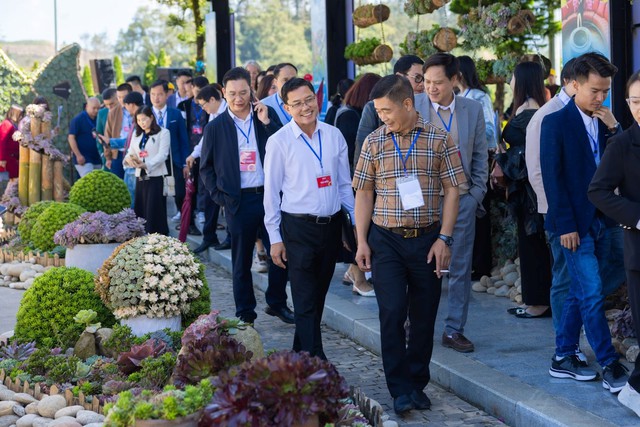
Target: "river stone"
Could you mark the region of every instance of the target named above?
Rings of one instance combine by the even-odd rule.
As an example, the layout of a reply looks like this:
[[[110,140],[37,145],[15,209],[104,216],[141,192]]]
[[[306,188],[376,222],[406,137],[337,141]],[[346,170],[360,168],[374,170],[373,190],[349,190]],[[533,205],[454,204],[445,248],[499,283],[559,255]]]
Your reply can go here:
[[[31,265],[27,264],[13,264],[9,266],[9,267],[6,274],[10,276],[18,278],[22,273],[22,272],[31,267]]]
[[[509,292],[508,297],[509,297],[511,301],[515,301],[515,298],[517,294],[518,296],[518,292],[516,288],[512,287]]]
[[[33,284],[35,280],[35,278],[28,278],[23,284],[23,288],[25,289],[29,289]]]
[[[52,418],[40,417],[38,417],[33,420],[33,427],[48,427],[53,420]]]
[[[84,331],[80,336],[74,347],[74,355],[83,360],[96,355],[96,342],[94,334]]]
[[[14,400],[22,404],[27,405],[34,402],[37,402],[37,399],[36,399],[32,396],[26,393],[16,393],[14,397]]]
[[[251,360],[256,360],[264,357],[264,347],[262,341],[258,332],[251,326],[247,326],[246,328],[242,329],[238,329],[236,333],[232,336],[235,340],[244,345],[245,348],[253,353]]]
[[[497,288],[493,286],[486,289],[488,290],[486,292],[489,294],[494,294]]]
[[[49,427],[79,427],[83,426],[73,417],[69,416],[66,416],[56,419],[49,424]]]
[[[19,419],[16,423],[16,427],[32,427],[34,419],[39,417],[38,416],[37,414],[27,414]]]
[[[4,390],[0,390],[0,401],[5,401],[12,400],[13,402],[16,393],[12,391],[7,389],[2,389]]]
[[[25,408],[26,414],[32,414],[39,415],[38,410],[38,408],[39,402],[37,401],[27,405]]]
[[[25,269],[20,275],[19,277],[21,282],[25,282],[26,280],[34,277],[37,272],[35,270],[31,269]]]
[[[495,291],[494,295],[500,297],[504,297],[508,296],[510,289],[511,288],[507,285],[503,285]]]
[[[6,263],[5,263],[1,265],[0,266],[0,275],[5,276],[7,275],[7,271],[9,267],[10,264]]]
[[[81,410],[76,414],[76,419],[80,424],[84,425],[93,423],[104,422],[105,416],[92,411],[85,410]]]
[[[517,268],[518,267],[514,264],[509,264],[511,265],[507,265],[500,270],[501,274],[504,278],[507,274],[514,272],[516,272]]]
[[[606,319],[609,321],[613,320],[622,313],[622,310],[618,309],[616,309],[606,310],[605,315]]]
[[[100,422],[98,423],[93,423],[87,424],[83,427],[104,427],[104,423]]]
[[[497,276],[492,276],[490,279],[491,282],[494,283],[498,282],[498,281],[502,280],[502,277],[499,275],[495,275]],[[490,285],[489,287],[491,287]]]
[[[17,416],[12,414],[13,415],[8,415],[0,416],[0,427],[9,427],[15,424],[18,419],[21,418]]]
[[[640,347],[637,345],[632,345],[634,346],[630,346],[626,352],[626,357],[627,361],[631,363],[635,363],[640,352]]]
[[[487,291],[487,287],[485,286],[480,282],[476,282],[472,284],[472,290],[475,292],[485,292]]]
[[[59,395],[54,395],[43,398],[38,405],[38,413],[43,417],[49,418],[53,419],[57,411],[67,406],[66,404],[66,400],[63,396]]]
[[[637,346],[639,344],[637,338],[626,338],[623,340],[623,344],[628,348],[635,345]]]
[[[505,281],[507,285],[512,286],[515,284],[519,277],[518,273],[516,272],[511,272],[504,276],[504,281]]]
[[[515,265],[520,266],[520,259],[519,257],[515,259],[514,262]]]
[[[491,284],[492,283],[490,277],[485,275],[481,277],[480,282],[484,287],[489,287]]]
[[[3,416],[10,415],[14,414],[13,409],[14,406],[19,405],[16,401],[12,401],[10,400],[8,401],[0,401],[0,416]]]
[[[98,354],[114,358],[118,355],[112,350],[106,348],[103,343],[107,341],[113,334],[113,329],[109,328],[101,328],[96,331],[95,335]]]
[[[493,268],[490,273],[490,276],[496,276],[500,275],[500,268],[501,267],[497,266]]]
[[[19,417],[21,417],[25,415],[26,413],[25,408],[22,406],[18,404],[16,404],[13,408],[13,413]]]
[[[56,412],[54,418],[57,419],[67,416],[68,417],[75,417],[79,411],[84,409],[84,407],[80,405],[74,405],[76,406],[71,406],[63,408]]]
[[[514,261],[510,259],[507,259],[505,262],[504,266],[513,265],[514,265]]]
[[[493,284],[494,287],[499,288],[508,284],[503,280],[499,280]]]
[[[38,264],[34,264],[31,268],[34,270],[38,273],[42,273],[44,270],[44,266]]]
[[[515,297],[514,303],[515,301],[518,304],[522,304],[522,296],[523,295],[519,294]]]

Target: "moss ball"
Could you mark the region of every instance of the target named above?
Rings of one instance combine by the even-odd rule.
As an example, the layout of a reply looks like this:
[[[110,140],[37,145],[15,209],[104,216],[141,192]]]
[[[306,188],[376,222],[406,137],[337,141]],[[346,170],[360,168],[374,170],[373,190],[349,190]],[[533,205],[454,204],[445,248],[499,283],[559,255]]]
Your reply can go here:
[[[114,214],[118,213],[124,209],[131,206],[131,197],[127,187],[123,180],[112,173],[100,170],[94,170],[77,181],[72,187],[69,194],[69,201],[82,207],[90,212],[102,211],[108,214]]]
[[[76,220],[86,210],[78,205],[70,203],[52,202],[38,217],[31,231],[31,239],[36,249],[42,251],[50,251],[56,246],[53,240],[53,236],[57,231],[62,229],[65,225]]]
[[[73,317],[81,310],[94,310],[98,315],[95,322],[100,322],[102,326],[109,327],[116,322],[112,314],[104,305],[94,290],[94,274],[78,268],[57,267],[49,270],[44,274],[36,279],[33,284],[24,294],[17,315],[17,321],[14,333],[15,338],[22,342],[36,341],[38,347],[42,346],[51,347],[59,346],[65,348],[73,345],[85,327],[73,321]]]
[[[32,229],[36,222],[38,218],[53,202],[51,201],[42,201],[34,204],[30,206],[22,217],[18,226],[18,232],[22,241],[28,245],[31,241],[31,233]]]

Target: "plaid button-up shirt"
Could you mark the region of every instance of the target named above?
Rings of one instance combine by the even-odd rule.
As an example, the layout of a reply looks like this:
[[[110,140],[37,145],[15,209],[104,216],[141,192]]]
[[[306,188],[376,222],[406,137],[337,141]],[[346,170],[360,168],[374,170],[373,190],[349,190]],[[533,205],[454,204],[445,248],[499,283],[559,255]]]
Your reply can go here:
[[[361,154],[355,170],[352,186],[357,190],[375,190],[376,196],[372,221],[377,225],[389,228],[401,227],[406,228],[423,228],[439,220],[440,206],[440,193],[442,188],[456,187],[466,181],[458,149],[446,132],[425,121],[419,116],[414,128],[404,136],[393,133],[404,158],[419,130],[420,133],[406,163],[407,174],[417,176],[424,198],[424,206],[404,211],[396,183],[396,179],[404,176],[403,164],[392,139],[392,134],[385,125],[370,134],[364,142]]]

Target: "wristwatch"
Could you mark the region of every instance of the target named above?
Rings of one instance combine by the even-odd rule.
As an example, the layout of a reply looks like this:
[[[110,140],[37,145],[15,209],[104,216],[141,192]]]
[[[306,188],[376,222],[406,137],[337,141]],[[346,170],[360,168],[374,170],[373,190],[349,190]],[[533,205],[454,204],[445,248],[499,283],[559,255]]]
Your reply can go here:
[[[619,122],[616,122],[613,127],[608,128],[609,132],[612,133],[617,132],[617,131],[620,127],[621,126]]]
[[[450,236],[445,235],[443,234],[439,234],[437,238],[443,240],[448,247],[451,247],[454,241],[454,239]]]

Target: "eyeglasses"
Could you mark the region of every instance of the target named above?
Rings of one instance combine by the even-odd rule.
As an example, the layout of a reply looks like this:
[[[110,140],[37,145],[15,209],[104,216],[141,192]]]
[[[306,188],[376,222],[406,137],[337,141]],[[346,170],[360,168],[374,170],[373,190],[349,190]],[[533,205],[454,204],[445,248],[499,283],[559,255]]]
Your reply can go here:
[[[315,96],[311,96],[307,98],[300,102],[296,102],[292,104],[288,104],[292,109],[297,110],[301,109],[304,105],[311,107],[312,106],[316,103],[316,98]]]
[[[632,108],[640,108],[640,97],[631,97],[626,99],[627,104]]]
[[[417,84],[424,82],[424,76],[421,74],[416,74],[412,76],[408,74],[404,74],[407,78],[411,79]]]

